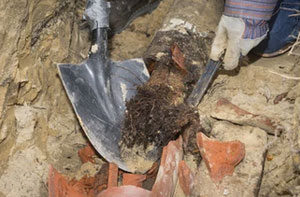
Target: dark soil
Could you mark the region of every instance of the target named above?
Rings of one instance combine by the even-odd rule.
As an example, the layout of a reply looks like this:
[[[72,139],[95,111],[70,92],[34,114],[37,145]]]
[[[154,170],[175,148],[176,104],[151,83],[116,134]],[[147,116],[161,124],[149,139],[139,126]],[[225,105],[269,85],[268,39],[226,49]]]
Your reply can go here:
[[[170,103],[173,92],[169,87],[161,85],[159,86],[149,86],[145,85],[138,88],[138,92],[136,97],[128,102],[126,106],[127,108],[127,112],[122,133],[123,142],[128,148],[132,148],[135,145],[143,145],[146,150],[148,144],[153,144],[157,147],[164,147],[171,140],[175,139],[187,129],[192,123],[199,122],[199,116],[193,109],[184,104],[176,106]]]

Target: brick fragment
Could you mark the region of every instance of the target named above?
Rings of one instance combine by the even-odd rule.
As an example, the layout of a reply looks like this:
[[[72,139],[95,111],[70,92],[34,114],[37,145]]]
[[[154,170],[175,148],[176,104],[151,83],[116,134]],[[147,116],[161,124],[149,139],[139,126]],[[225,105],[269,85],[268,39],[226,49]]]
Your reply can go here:
[[[214,182],[218,182],[222,180],[224,176],[228,175],[232,175],[234,171],[234,167],[241,162],[245,155],[245,148],[244,144],[239,141],[235,141],[223,142],[211,139],[207,137],[201,132],[197,134],[197,144],[200,150],[201,155],[208,169],[211,178]]]
[[[212,117],[223,120],[226,120],[236,124],[240,124],[241,125],[257,127],[266,131],[267,133],[272,134],[280,134],[282,129],[280,124],[266,116],[262,115],[256,114],[251,113],[233,104],[225,98],[222,98],[217,101],[214,111],[212,113]]]
[[[89,194],[90,190],[94,184],[94,178],[90,177],[83,177],[81,180],[77,181],[75,180],[69,181],[61,174],[55,169],[54,169],[51,165],[49,169],[48,180],[48,196],[51,197],[63,197],[61,196],[68,197],[88,197],[88,192]]]
[[[190,169],[187,165],[184,160],[183,160],[179,162],[179,172],[178,170],[179,182],[180,186],[182,189],[185,195],[188,196],[191,194],[191,191],[193,187],[194,183],[194,176]]]
[[[123,185],[132,185],[138,187],[142,187],[143,181],[147,180],[146,179],[146,175],[140,174],[123,173]]]
[[[91,145],[87,145],[87,146],[83,148],[78,151],[78,154],[83,164],[84,163],[88,162],[95,163],[95,161],[93,157],[95,154],[96,156],[96,152],[95,150]]]
[[[164,147],[161,159],[161,163],[159,169],[156,180],[153,186],[153,188],[151,194],[152,197],[169,197],[173,196],[178,178],[178,169],[179,163],[182,159],[183,155],[182,144],[182,139],[181,136],[178,140],[174,141],[170,141],[167,146]]]
[[[108,183],[107,187],[110,188],[110,187],[114,187],[118,186],[118,167],[117,165],[113,163],[109,163],[108,179]]]

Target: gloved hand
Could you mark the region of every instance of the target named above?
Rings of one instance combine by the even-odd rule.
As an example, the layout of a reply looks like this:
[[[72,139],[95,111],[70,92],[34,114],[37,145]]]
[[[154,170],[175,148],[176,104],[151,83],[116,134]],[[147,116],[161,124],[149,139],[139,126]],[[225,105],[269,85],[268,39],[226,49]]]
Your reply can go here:
[[[213,61],[218,61],[223,54],[226,49],[224,60],[224,68],[227,70],[231,70],[237,67],[239,62],[240,55],[246,56],[250,50],[260,43],[266,36],[268,31],[268,26],[267,22],[270,18],[273,12],[277,0],[262,0],[258,1],[242,0],[226,0],[224,13],[220,20],[216,33],[216,36],[213,42],[210,57]]]
[[[256,46],[266,37],[267,33],[257,38],[253,39],[244,39],[243,36],[245,29],[247,28],[245,22],[240,18],[231,17],[223,15],[220,21],[217,29],[216,36],[213,42],[210,57],[212,60],[217,61],[223,54],[226,48],[226,52],[224,58],[224,67],[226,70],[230,70],[234,69],[238,66],[240,57],[241,55],[246,56],[250,50]]]

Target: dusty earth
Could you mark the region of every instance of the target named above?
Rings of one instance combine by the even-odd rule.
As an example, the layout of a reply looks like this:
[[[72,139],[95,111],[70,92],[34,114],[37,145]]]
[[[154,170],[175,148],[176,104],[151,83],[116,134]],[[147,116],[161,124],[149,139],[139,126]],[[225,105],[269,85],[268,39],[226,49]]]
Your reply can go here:
[[[89,163],[82,165],[78,156],[77,151],[88,143],[79,125],[57,74],[56,63],[67,62],[78,63],[87,57],[90,42],[87,30],[82,23],[81,18],[85,2],[74,0],[59,1],[55,0],[3,0],[0,6],[0,59],[0,190],[0,196],[47,196],[47,180],[49,165],[53,165],[57,170],[71,177],[80,178],[85,174],[94,175],[101,167],[104,160],[98,157],[96,164]],[[205,129],[209,131],[218,127],[223,122],[214,116],[213,111],[214,103],[223,96],[233,103],[252,113],[265,115],[282,125],[283,131],[280,136],[272,135],[267,135],[267,142],[261,147],[267,151],[262,180],[258,196],[300,196],[300,159],[299,154],[300,136],[300,82],[299,78],[300,74],[299,57],[285,55],[268,59],[252,57],[238,71],[228,72],[221,71],[199,107],[200,118]],[[111,58],[117,60],[121,60],[143,56],[157,29],[161,27],[164,18],[173,0],[164,0],[159,7],[151,14],[139,18],[122,33],[114,37],[110,42]],[[243,131],[252,131],[254,127],[232,124],[228,120],[225,128]],[[278,95],[286,93],[282,100],[278,99]],[[192,161],[188,163],[192,169],[196,168]],[[211,132],[217,137],[224,134]],[[175,194],[180,197],[180,192]],[[250,175],[251,169],[247,169]]]

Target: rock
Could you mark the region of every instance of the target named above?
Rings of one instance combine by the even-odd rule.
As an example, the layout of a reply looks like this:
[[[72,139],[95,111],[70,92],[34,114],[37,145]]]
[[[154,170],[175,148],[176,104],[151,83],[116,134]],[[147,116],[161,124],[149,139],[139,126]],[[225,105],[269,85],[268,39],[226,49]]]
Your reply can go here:
[[[25,0],[15,1],[5,1],[0,4],[0,15],[6,19],[0,21],[0,115],[0,160],[1,164],[0,175],[0,196],[47,196],[47,189],[46,185],[48,169],[47,167],[50,163],[64,172],[76,171],[76,167],[80,168],[81,163],[77,155],[78,148],[86,142],[78,126],[77,120],[64,92],[62,85],[58,78],[55,63],[66,61],[80,61],[79,57],[71,57],[71,47],[75,42],[76,49],[85,54],[83,45],[89,48],[85,30],[79,32],[79,18],[72,14],[79,9],[74,0],[68,0],[61,2],[54,0],[47,0],[40,2],[34,1],[30,2]],[[71,39],[73,33],[77,35],[79,39]]]
[[[238,124],[249,126],[259,127],[260,128],[271,134],[275,134],[275,133],[279,134],[281,128],[279,124],[277,122],[277,124],[269,118],[263,115],[259,115],[253,114],[245,110],[240,108],[224,98],[220,98],[216,104],[215,109],[212,113],[213,117],[218,119],[225,120]]]
[[[189,196],[194,185],[194,176],[190,169],[187,165],[183,159],[179,164],[179,168],[178,172],[179,182],[181,188],[186,196]]]
[[[296,139],[295,140],[296,151],[293,152],[299,152],[300,148],[300,96],[295,100],[294,117],[294,122],[293,135],[294,135]],[[300,171],[300,166],[299,168],[299,173]]]
[[[226,176],[218,183],[214,183],[209,176],[209,173],[203,161],[200,166],[198,172],[195,176],[195,185],[192,194],[205,197],[216,196],[227,196],[234,197],[238,196],[245,197],[250,197],[257,196],[260,186],[266,152],[267,140],[267,135],[262,129],[246,126],[240,126],[234,125],[228,122],[222,122],[218,121],[213,126],[212,135],[218,140],[227,141],[239,140],[245,145],[245,156],[241,163],[236,166],[232,176]]]
[[[269,196],[280,196],[284,195],[291,196],[300,196],[300,191],[298,186],[300,179],[299,175],[300,165],[300,159],[299,155],[300,147],[300,129],[299,125],[300,121],[300,101],[299,97],[295,97],[294,116],[293,126],[286,131],[281,137],[269,137],[272,142],[267,154],[272,156],[272,160],[266,160],[264,170],[262,182],[260,191],[258,195],[262,197]]]
[[[16,144],[19,145],[27,141],[31,141],[33,138],[34,132],[34,128],[36,125],[37,118],[35,117],[37,116],[36,111],[34,108],[27,106],[20,106],[15,108],[15,115],[17,123],[17,137]]]
[[[123,173],[123,185],[132,185],[138,187],[142,187],[143,182],[146,180],[146,175],[139,174]]]
[[[161,159],[161,161],[157,177],[152,189],[151,196],[156,197],[169,197],[173,196],[177,182],[178,178],[178,171],[179,163],[182,159],[183,155],[182,144],[182,139],[181,137],[175,141],[170,141],[167,146],[164,147]]]
[[[32,147],[23,148],[22,151],[17,151],[11,155],[6,168],[2,169],[5,171],[1,174],[0,181],[0,191],[4,194],[2,195],[6,197],[25,196],[36,196],[36,194],[41,194],[39,195],[44,196],[48,193],[45,192],[41,193],[40,189],[45,187],[46,181],[42,182],[41,180],[46,180],[47,174],[41,173],[46,171],[48,171],[48,165],[44,161],[46,157],[41,150],[34,146],[30,146]],[[0,165],[4,167],[6,165]]]
[[[210,174],[211,179],[215,182],[218,182],[222,180],[224,176],[228,175],[232,175],[234,171],[234,167],[241,162],[245,155],[245,148],[244,144],[239,141],[222,142],[217,140],[208,138],[201,132],[197,134],[197,143],[202,157]]]
[[[2,113],[4,109],[4,104],[7,91],[8,87],[7,85],[3,86],[0,85],[0,117],[2,121]],[[0,134],[0,143],[1,143],[3,137],[1,137],[1,132]],[[1,124],[1,120],[0,122]]]
[[[295,163],[297,160],[297,152],[296,154],[292,152],[291,141],[283,138],[278,138],[277,140],[271,139],[275,142],[268,151],[268,155],[272,155],[272,160],[266,160],[264,168],[263,177],[260,190],[258,195],[262,197],[271,196],[281,196],[285,194],[288,196],[300,196],[295,185],[299,185],[298,184],[300,180]],[[285,153],[289,152],[289,154]],[[287,136],[283,137],[286,138]]]

